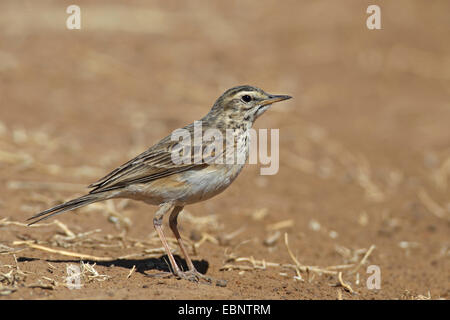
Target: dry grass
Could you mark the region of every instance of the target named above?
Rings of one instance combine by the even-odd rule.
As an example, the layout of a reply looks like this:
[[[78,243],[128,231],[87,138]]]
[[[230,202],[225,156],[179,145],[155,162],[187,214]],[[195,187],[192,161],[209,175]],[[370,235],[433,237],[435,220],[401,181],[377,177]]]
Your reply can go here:
[[[94,204],[80,210],[101,212],[107,220],[115,225],[120,234],[104,234],[101,229],[77,232],[58,220],[47,223],[34,224],[31,228],[53,228],[53,235],[45,240],[31,239],[12,241],[6,244],[0,244],[0,255],[11,255],[28,250],[37,250],[47,253],[80,259],[81,275],[85,281],[105,281],[111,277],[97,273],[94,265],[82,261],[111,261],[134,258],[157,258],[165,253],[155,232],[148,239],[135,239],[127,236],[127,231],[132,225],[131,219],[122,213],[127,208],[128,200],[118,202],[110,201]],[[282,278],[291,278],[295,281],[307,281],[311,283],[318,276],[326,275],[336,278],[336,282],[330,285],[337,286],[337,299],[343,299],[342,289],[353,294],[357,294],[349,283],[343,277],[354,278],[355,285],[359,285],[359,269],[366,264],[376,246],[372,245],[367,249],[351,250],[336,244],[336,251],[344,260],[334,265],[322,267],[302,264],[289,247],[288,233],[284,233],[284,242],[287,253],[292,262],[273,262],[268,258],[257,259],[253,257],[239,256],[233,252],[238,246],[230,249],[233,240],[243,233],[246,228],[242,227],[228,234],[222,233],[224,227],[215,214],[202,217],[197,217],[185,210],[181,216],[182,223],[196,226],[196,232],[186,242],[193,254],[197,254],[198,249],[207,242],[217,246],[226,246],[225,255],[225,264],[221,267],[222,271],[238,270],[242,276],[245,272],[277,268]],[[291,153],[289,157],[289,165],[308,174],[316,175],[322,179],[335,179],[345,174],[364,191],[366,201],[376,203],[383,202],[395,193],[405,174],[394,168],[383,182],[374,180],[373,168],[364,156],[351,153],[337,142],[327,136],[322,128],[315,126],[309,126],[303,148],[307,149],[317,145],[323,150],[326,161],[307,159]],[[32,170],[57,177],[62,174],[94,176],[99,173],[99,169],[87,167],[66,168],[53,164],[47,164],[35,157],[48,157],[35,152],[37,147],[47,145],[49,150],[56,150],[68,142],[55,139],[40,131],[30,132],[23,130],[10,131],[2,124],[3,136],[1,143],[4,150],[0,150],[0,162],[14,170]],[[49,191],[60,193],[80,191],[80,185],[69,183],[24,181],[10,180],[7,184],[8,189],[30,191],[28,198],[23,201],[32,203],[31,207],[23,206],[23,210],[36,211],[40,208],[36,203],[47,206],[55,205],[54,201],[36,192]],[[58,286],[67,286],[65,282],[42,276],[34,282],[27,283],[27,274],[21,271],[17,264],[0,266],[10,270],[0,274],[0,295],[9,295],[17,290],[19,284],[23,284],[28,288],[38,288],[51,290]],[[269,233],[263,242],[265,246],[277,251],[276,244],[282,235],[281,230],[292,229],[295,223],[292,218],[267,224],[264,229]],[[448,219],[449,211],[431,198],[425,189],[419,189],[418,197],[427,210],[440,219]],[[446,190],[449,171],[449,157],[443,164],[433,171],[431,176],[440,190]],[[139,251],[117,256],[102,256],[84,253],[84,249],[95,250],[99,248],[125,248]],[[328,229],[314,219],[308,224],[311,230],[324,232],[334,239],[338,236],[336,232]],[[255,222],[262,222],[268,215],[267,207],[254,211],[250,216]],[[23,223],[3,218],[0,222],[0,227],[28,227]],[[179,253],[176,239],[168,238],[173,253]],[[367,225],[367,214],[363,212],[359,221],[362,226]],[[137,268],[134,264],[125,278],[130,278]],[[420,295],[411,298],[428,298]]]
[[[398,228],[403,222],[396,214],[390,212],[391,202],[412,179],[419,180],[411,189],[421,205],[433,218],[449,221],[448,188],[450,173],[450,150],[439,150],[435,153],[424,152],[424,167],[422,172],[413,177],[402,167],[379,167],[371,157],[358,149],[353,149],[327,132],[323,127],[297,119],[294,133],[297,138],[294,145],[284,153],[283,164],[294,172],[306,174],[317,180],[339,183],[354,187],[361,192],[363,208],[375,208],[383,214],[382,221],[394,238]],[[180,217],[181,224],[196,227],[190,238],[185,240],[190,251],[195,255],[205,243],[214,246],[219,250],[225,249],[223,271],[238,270],[240,274],[272,268],[277,270],[281,279],[311,283],[323,276],[330,276],[337,287],[337,299],[343,299],[343,292],[355,293],[360,280],[360,270],[369,260],[376,246],[372,244],[369,248],[350,249],[338,244],[338,233],[319,218],[311,219],[308,226],[312,231],[327,235],[326,239],[335,246],[338,257],[330,266],[305,265],[301,263],[312,257],[297,257],[289,244],[288,233],[292,234],[296,221],[290,218],[265,223],[270,211],[264,207],[250,213],[249,218],[260,225],[266,234],[262,242],[269,253],[258,257],[238,255],[239,245],[233,245],[245,235],[246,227],[240,227],[229,233],[223,233],[224,225],[214,213],[200,218],[185,210]],[[0,244],[0,257],[14,257],[15,264],[0,264],[0,295],[11,295],[23,285],[28,288],[38,288],[51,290],[59,286],[65,286],[64,277],[60,281],[41,275],[34,275],[33,280],[29,280],[30,274],[21,270],[17,262],[16,255],[36,250],[45,254],[92,261],[111,261],[135,258],[157,258],[165,253],[155,233],[144,239],[131,238],[127,232],[134,222],[126,213],[129,202],[125,200],[96,203],[80,210],[101,212],[116,229],[117,233],[107,234],[100,229],[80,230],[76,226],[64,224],[57,220],[47,223],[36,224],[31,228],[47,228],[49,235],[44,240],[33,235],[22,238],[22,232],[15,235],[19,238]],[[80,150],[80,144],[75,137],[60,135],[44,127],[32,129],[8,126],[0,121],[0,171],[4,176],[6,189],[22,194],[20,210],[27,213],[37,212],[43,208],[52,206],[83,189],[84,185],[65,181],[78,181],[78,177],[97,178],[106,172],[98,167],[117,163],[122,158],[113,152],[106,152],[99,161],[99,166],[74,166],[60,164],[55,157],[61,151],[69,157],[76,157]],[[129,81],[135,76],[144,78],[141,70],[100,52],[90,49],[83,56],[85,69],[96,75],[100,74],[114,77],[112,69],[116,70],[121,83]],[[126,119],[137,132],[129,149],[121,151],[132,155],[146,147],[142,132],[145,122],[142,114],[135,113]],[[150,24],[142,23],[127,32],[162,32],[170,19],[168,15],[157,11],[144,11],[140,18],[151,17],[157,30],[144,28]],[[110,277],[97,272],[94,264],[81,262],[79,266],[85,281],[105,281]],[[408,59],[406,65],[412,73],[422,75],[427,69],[413,62],[415,56],[421,58],[421,52],[412,50],[412,58]],[[0,221],[0,228],[10,229],[26,229],[26,224],[3,217]],[[393,242],[406,251],[405,255],[414,255],[417,243],[408,239]],[[359,211],[358,224],[362,230],[375,220],[367,211]],[[207,34],[215,40],[218,32],[227,37],[226,21],[217,18],[214,34]],[[115,30],[127,24],[99,20],[101,24],[93,27]],[[431,299],[431,295],[412,294],[408,291],[401,297],[409,299]],[[128,253],[106,256],[101,254],[106,249],[125,249]],[[445,70],[437,67],[437,58],[429,65],[441,77],[449,76]],[[274,251],[283,253],[286,258],[275,263],[269,254]],[[47,178],[46,181],[32,181],[26,178],[29,172]],[[391,55],[405,57],[408,47],[398,47]],[[173,253],[180,253],[175,238],[168,238]],[[443,243],[441,256],[446,259],[449,255],[448,244]],[[283,234],[285,247],[282,251],[277,245]],[[137,267],[133,265],[126,278],[130,279]],[[180,96],[186,95],[186,88],[175,93]],[[0,206],[8,206],[7,199],[1,199]],[[111,8],[115,13],[123,11],[121,7]],[[354,247],[364,247],[369,244],[354,243]],[[56,26],[43,23],[46,28],[52,29]],[[26,18],[20,23],[31,23]],[[402,65],[396,68],[406,68]]]
[[[264,259],[260,260],[255,259],[253,256],[247,257],[238,257],[232,252],[226,252],[227,259],[226,264],[221,267],[221,270],[239,270],[242,272],[256,270],[264,270],[268,268],[280,268],[280,275],[284,277],[289,276],[284,270],[291,270],[294,274],[291,278],[296,281],[305,281],[305,275],[309,283],[315,279],[314,275],[327,275],[336,276],[338,281],[337,286],[341,286],[348,292],[354,294],[356,293],[348,283],[344,282],[343,277],[343,271],[348,275],[357,274],[360,267],[367,263],[369,257],[375,248],[374,244],[368,249],[357,250],[361,253],[365,253],[361,260],[356,263],[335,265],[331,266],[323,267],[304,265],[300,263],[298,259],[293,253],[289,246],[288,237],[288,233],[284,234],[285,245],[289,256],[293,262],[293,264],[287,263],[282,263],[270,262]],[[340,299],[342,294],[339,290],[338,290]]]
[[[82,261],[113,261],[134,258],[157,258],[165,253],[156,235],[148,239],[136,239],[127,237],[125,233],[118,235],[103,234],[100,229],[77,233],[72,231],[70,227],[58,220],[54,220],[49,223],[39,223],[32,226],[34,228],[47,228],[52,227],[54,234],[46,240],[29,239],[25,241],[21,240],[13,241],[7,245],[2,245],[1,255],[11,255],[15,257],[15,253],[30,250],[37,250],[47,253],[80,259],[81,276],[88,282],[92,280],[103,281],[109,279],[109,276],[99,274],[91,264]],[[351,293],[355,293],[350,285],[343,281],[343,274],[351,275],[357,273],[360,267],[364,265],[376,246],[359,250],[351,254],[348,249],[339,248],[338,252],[347,260],[353,255],[354,263],[338,264],[332,266],[322,267],[307,265],[303,265],[293,253],[289,245],[288,234],[284,233],[284,240],[285,246],[289,256],[293,263],[272,262],[267,259],[256,259],[252,257],[238,257],[234,252],[243,242],[231,249],[227,247],[225,251],[225,263],[220,269],[224,271],[236,270],[248,272],[255,270],[265,270],[269,268],[278,268],[280,276],[285,277],[291,272],[293,281],[313,281],[316,276],[326,275],[336,277],[338,285]],[[26,274],[21,271],[16,262],[15,266],[9,266],[10,271],[1,275],[2,286],[0,291],[4,295],[13,293],[17,288],[18,283],[26,282]],[[99,256],[61,248],[111,248],[115,246],[123,246],[127,248],[141,248],[140,252],[119,256]],[[31,283],[25,283],[25,287],[32,288],[53,289],[66,283],[42,275],[38,280]],[[225,245],[222,240],[203,231],[200,239],[195,242],[185,239],[194,254],[203,243],[209,242],[215,245]],[[0,222],[0,227],[14,226],[20,228],[26,228],[26,224],[4,218]],[[192,215],[188,215],[188,219],[196,220],[196,226],[199,227],[198,222],[203,221],[204,226],[211,226],[211,218],[197,221]],[[224,236],[229,242],[241,233],[241,229]],[[177,252],[176,239],[168,238],[169,242],[173,248],[173,253]],[[126,278],[130,278],[136,269],[133,265]],[[279,238],[279,230],[272,239],[271,244]],[[273,223],[266,228],[273,231]],[[364,255],[359,261],[354,260],[360,255]],[[283,222],[277,226],[289,224]]]

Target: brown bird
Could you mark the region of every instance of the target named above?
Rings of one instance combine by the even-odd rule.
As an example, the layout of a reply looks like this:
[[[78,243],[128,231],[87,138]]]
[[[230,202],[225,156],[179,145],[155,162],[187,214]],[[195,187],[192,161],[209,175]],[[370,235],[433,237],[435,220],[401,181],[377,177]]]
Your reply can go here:
[[[177,227],[177,218],[184,206],[211,198],[226,189],[240,173],[249,155],[249,130],[256,119],[274,103],[292,98],[286,95],[271,95],[256,87],[245,85],[229,89],[219,97],[208,114],[200,120],[175,131],[147,150],[114,170],[106,176],[89,186],[92,190],[87,194],[36,214],[28,220],[35,220],[30,225],[58,214],[100,201],[116,198],[128,198],[159,206],[153,220],[154,226],[162,242],[169,259],[173,274],[179,278],[195,281],[202,279],[212,283],[212,278],[205,276],[196,270],[183,243]],[[187,263],[189,271],[182,271],[176,262],[170,250],[162,229],[163,216],[170,211],[169,225],[176,238]],[[212,136],[215,138],[197,143],[199,134],[203,136]],[[231,136],[232,142],[228,141]]]

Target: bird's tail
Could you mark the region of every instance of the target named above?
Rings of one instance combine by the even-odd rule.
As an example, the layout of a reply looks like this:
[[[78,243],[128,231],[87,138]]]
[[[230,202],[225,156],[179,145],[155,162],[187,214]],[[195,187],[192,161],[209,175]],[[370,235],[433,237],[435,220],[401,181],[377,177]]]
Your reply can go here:
[[[46,210],[39,213],[27,219],[27,221],[37,219],[37,220],[31,222],[27,225],[29,226],[38,222],[49,218],[55,215],[61,214],[61,213],[79,208],[98,201],[104,200],[110,198],[106,194],[100,193],[94,194],[88,194],[83,196],[66,202]]]

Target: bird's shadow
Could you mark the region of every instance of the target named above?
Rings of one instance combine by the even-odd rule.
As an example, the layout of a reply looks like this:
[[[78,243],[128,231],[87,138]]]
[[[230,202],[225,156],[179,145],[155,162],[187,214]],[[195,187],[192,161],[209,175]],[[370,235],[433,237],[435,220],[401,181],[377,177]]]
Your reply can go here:
[[[136,271],[147,276],[152,276],[152,274],[147,273],[147,271],[156,270],[162,272],[172,272],[170,265],[169,260],[167,255],[164,255],[159,258],[135,259],[119,259],[108,261],[81,260],[84,262],[107,267],[121,267],[127,269],[132,269],[135,265]],[[193,260],[194,267],[201,273],[205,275],[209,267],[209,263],[205,260]],[[79,263],[80,259],[44,259],[45,261],[53,263]],[[181,270],[188,270],[187,262],[178,255],[174,255],[176,261]],[[18,262],[37,260],[24,257],[19,257]]]

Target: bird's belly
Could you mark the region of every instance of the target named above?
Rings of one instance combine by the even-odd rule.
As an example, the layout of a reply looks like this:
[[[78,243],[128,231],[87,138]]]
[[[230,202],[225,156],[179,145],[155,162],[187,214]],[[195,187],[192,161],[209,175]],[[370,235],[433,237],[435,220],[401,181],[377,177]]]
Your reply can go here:
[[[188,193],[188,196],[183,199],[187,204],[205,200],[214,196],[225,190],[234,180],[238,175],[244,166],[236,164],[234,165],[228,165],[212,166],[199,171],[190,171],[180,179],[190,186]]]
[[[244,164],[234,164],[232,165],[213,165],[197,170],[190,170],[159,179],[147,184],[139,185],[132,185],[127,188],[126,194],[120,195],[132,199],[145,201],[147,203],[155,205],[168,202],[172,202],[178,205],[184,205],[206,200],[218,194],[227,188],[234,180],[243,168]]]

